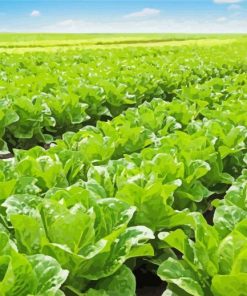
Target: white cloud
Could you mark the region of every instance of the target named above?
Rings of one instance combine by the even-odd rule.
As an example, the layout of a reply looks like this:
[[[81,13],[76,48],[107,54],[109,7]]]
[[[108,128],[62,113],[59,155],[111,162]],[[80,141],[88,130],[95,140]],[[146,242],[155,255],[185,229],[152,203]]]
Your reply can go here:
[[[31,17],[37,17],[41,15],[40,11],[36,10],[33,10],[30,14]]]
[[[164,18],[155,19],[151,18],[129,19],[124,19],[104,21],[103,20],[93,21],[86,21],[79,19],[69,19],[43,27],[39,27],[39,31],[44,32],[71,33],[247,33],[247,20],[241,17],[233,18],[227,18],[223,16],[216,19],[210,18],[210,17],[202,19],[198,18],[193,20],[184,19]]]
[[[214,0],[214,3],[221,4],[233,4],[242,2],[242,0]]]
[[[219,17],[217,20],[217,22],[224,22],[228,19],[225,17]]]
[[[134,12],[124,16],[124,18],[140,18],[151,17],[156,16],[160,14],[160,10],[151,8],[145,8],[141,10],[140,11]]]
[[[68,26],[71,26],[76,25],[81,23],[79,22],[81,21],[77,20],[67,19],[69,20],[65,20],[63,21],[58,23],[59,26],[66,26],[64,27]]]
[[[242,9],[241,8],[241,6],[237,4],[231,4],[233,5],[229,5],[228,8],[229,11],[234,11]]]

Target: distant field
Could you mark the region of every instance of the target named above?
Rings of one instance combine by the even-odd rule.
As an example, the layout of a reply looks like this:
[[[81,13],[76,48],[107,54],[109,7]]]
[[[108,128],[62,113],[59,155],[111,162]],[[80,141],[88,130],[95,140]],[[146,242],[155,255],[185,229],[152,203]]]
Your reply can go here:
[[[42,47],[63,46],[86,45],[117,44],[154,42],[173,41],[189,40],[206,39],[229,39],[235,38],[242,35],[231,35],[227,34],[225,35],[209,34],[211,35],[203,34],[14,34],[4,33],[0,35],[0,47],[4,48],[6,47],[10,48],[13,47]]]
[[[243,35],[227,34],[223,35],[213,34],[140,34],[11,34],[5,33],[0,35],[0,52],[17,53],[48,51],[67,50],[69,49],[74,50],[82,48],[107,48],[136,46],[141,47],[165,46],[169,45],[173,46],[193,44],[198,45],[214,45],[234,42],[237,39],[245,37]]]

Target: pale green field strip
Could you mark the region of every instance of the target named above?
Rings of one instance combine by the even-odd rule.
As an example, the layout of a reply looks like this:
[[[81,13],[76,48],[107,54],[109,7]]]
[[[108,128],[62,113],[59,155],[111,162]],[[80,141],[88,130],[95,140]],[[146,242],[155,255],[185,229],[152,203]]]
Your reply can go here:
[[[98,44],[121,43],[137,42],[166,41],[170,41],[206,39],[213,39],[211,38],[224,39],[233,38],[242,36],[244,35],[220,35],[216,34],[212,35],[200,34],[137,34],[53,34],[29,34],[25,33],[17,34],[18,33],[9,34],[4,33],[0,35],[0,47],[28,47],[32,46],[37,47],[46,47],[58,45],[68,45],[81,44],[79,45],[88,44]]]
[[[55,44],[51,42],[51,45],[45,47],[43,46],[37,46],[33,47],[31,42],[29,47],[26,46],[22,47],[9,48],[5,47],[1,48],[2,44],[0,46],[0,52],[11,53],[15,53],[20,54],[28,52],[55,52],[59,50],[65,51],[69,50],[88,49],[98,49],[100,48],[105,49],[114,48],[137,47],[151,47],[174,46],[184,46],[188,45],[203,46],[213,46],[218,45],[229,44],[237,41],[239,39],[235,38],[231,39],[204,39],[192,40],[170,41],[162,41],[158,40],[146,41],[133,41],[133,43],[119,43],[97,44],[86,44],[86,43],[78,45],[74,41],[70,40],[71,44],[70,46],[69,43],[63,44],[62,41],[60,46],[58,43]],[[73,46],[72,44],[73,41]]]
[[[144,43],[162,42],[173,41],[179,41],[204,39],[206,38],[185,38],[187,37],[181,38],[149,38],[149,39],[142,37],[129,38],[123,37],[116,38],[108,38],[104,40],[103,38],[93,39],[95,40],[87,39],[82,39],[77,40],[73,39],[55,40],[57,39],[51,40],[45,40],[15,41],[17,42],[9,41],[3,41],[5,42],[0,41],[0,48],[16,48],[37,47],[52,47],[62,46],[64,47],[69,46],[73,46],[96,45],[119,45],[123,44]]]

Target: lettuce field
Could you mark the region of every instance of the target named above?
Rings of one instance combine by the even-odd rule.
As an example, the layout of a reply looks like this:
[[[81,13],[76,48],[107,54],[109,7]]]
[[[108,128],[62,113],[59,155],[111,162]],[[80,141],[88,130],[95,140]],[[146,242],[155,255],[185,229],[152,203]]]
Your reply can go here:
[[[247,296],[247,38],[243,36],[190,37],[158,36],[114,36],[104,41],[91,37],[82,43],[80,38],[68,41],[39,38],[32,43],[28,34],[19,44],[11,41],[14,37],[2,35],[0,39],[0,296],[162,296]]]

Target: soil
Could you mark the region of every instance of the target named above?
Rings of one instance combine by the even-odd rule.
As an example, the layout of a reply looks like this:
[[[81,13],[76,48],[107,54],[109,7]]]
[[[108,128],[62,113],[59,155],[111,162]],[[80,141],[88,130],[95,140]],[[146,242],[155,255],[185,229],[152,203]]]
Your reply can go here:
[[[161,286],[159,287],[144,287],[140,289],[137,289],[137,296],[161,296],[165,289],[166,288]]]
[[[11,153],[6,153],[8,154],[4,154],[0,155],[0,161],[2,159],[6,159],[13,158],[13,154]]]
[[[135,277],[136,275],[137,289],[137,296],[161,296],[165,289],[166,285],[158,276],[147,269],[145,265],[138,267],[138,269],[134,271]]]

